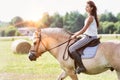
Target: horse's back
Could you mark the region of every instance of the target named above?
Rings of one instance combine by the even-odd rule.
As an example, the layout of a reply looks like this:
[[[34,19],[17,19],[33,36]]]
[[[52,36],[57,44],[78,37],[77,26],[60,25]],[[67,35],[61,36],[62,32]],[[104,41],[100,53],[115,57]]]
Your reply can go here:
[[[101,54],[102,53],[104,56],[109,65],[116,69],[119,69],[120,71],[120,63],[119,65],[120,59],[120,41],[116,40],[109,40],[111,41],[102,42],[100,46],[99,47],[98,52],[99,50]]]

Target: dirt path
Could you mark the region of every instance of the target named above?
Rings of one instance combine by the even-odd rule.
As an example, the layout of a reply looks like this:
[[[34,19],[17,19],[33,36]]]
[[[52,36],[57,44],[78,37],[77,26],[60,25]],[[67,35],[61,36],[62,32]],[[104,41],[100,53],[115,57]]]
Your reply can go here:
[[[0,73],[0,80],[51,80],[55,79],[56,75],[50,75],[46,74],[46,76],[44,73],[44,75],[30,74],[25,74],[11,73]]]

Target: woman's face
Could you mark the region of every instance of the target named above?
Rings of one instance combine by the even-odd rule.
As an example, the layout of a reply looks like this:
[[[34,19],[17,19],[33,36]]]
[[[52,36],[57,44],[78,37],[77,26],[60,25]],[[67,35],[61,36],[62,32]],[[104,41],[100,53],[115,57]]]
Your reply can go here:
[[[93,8],[89,6],[91,5],[87,4],[85,10],[86,8],[86,12],[91,13],[91,12]]]

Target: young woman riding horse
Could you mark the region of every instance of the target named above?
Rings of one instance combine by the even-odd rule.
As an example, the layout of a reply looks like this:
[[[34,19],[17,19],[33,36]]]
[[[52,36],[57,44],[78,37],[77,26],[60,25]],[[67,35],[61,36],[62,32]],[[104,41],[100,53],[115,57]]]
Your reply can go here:
[[[96,13],[97,9],[96,6],[93,1],[88,1],[86,7],[86,12],[88,13],[88,17],[86,18],[84,27],[79,31],[75,33],[72,37],[72,39],[73,39],[82,34],[86,35],[83,37],[81,37],[83,38],[79,40],[69,47],[69,52],[72,57],[75,61],[75,63],[76,63],[78,67],[76,68],[75,73],[79,73],[78,74],[81,72],[86,71],[86,70],[82,63],[81,59],[81,55],[78,54],[77,50],[89,43],[91,41],[97,38],[98,33],[97,30],[98,26],[99,28],[99,23],[97,17],[97,11]]]
[[[49,51],[51,55],[53,55],[57,60],[60,64],[60,65],[63,70],[57,79],[58,80],[63,80],[68,76],[73,80],[78,80],[77,74],[74,73],[74,67],[75,69],[74,60],[70,57],[68,56],[68,52],[66,51],[66,47],[68,44],[69,43],[65,41],[68,41],[71,35],[71,34],[67,32],[62,29],[58,28],[44,28],[46,29],[41,29],[35,32],[33,36],[33,44],[30,50],[29,55],[29,59],[32,61],[36,60],[39,56],[41,56],[44,52]],[[96,53],[96,55],[92,58],[86,59],[82,59],[84,65],[86,69],[80,70],[82,71],[87,70],[83,73],[87,74],[92,75],[101,73],[112,68],[116,71],[118,79],[119,80],[120,80],[120,42],[118,43],[115,41],[111,41],[113,42],[101,42],[98,47]],[[96,17],[92,14],[95,14],[91,12],[91,13],[88,18],[87,17],[86,23],[82,30],[79,31],[81,32],[75,33],[75,37],[76,36],[82,33],[88,33],[87,35],[91,36],[93,38],[90,38],[86,36],[83,38],[81,39],[87,39],[87,41],[91,41],[88,39],[93,39],[94,36],[97,36],[97,26],[98,26],[97,22],[98,22]],[[89,5],[93,3],[90,1],[92,3],[87,3],[88,7],[89,9],[90,7],[90,11],[94,9],[94,7],[92,7]],[[63,59],[63,55],[64,56],[68,57],[68,59],[66,60]],[[75,40],[73,39],[70,43],[70,46]],[[64,43],[65,44],[58,47],[57,46]],[[89,30],[90,29],[94,32],[88,32]],[[74,48],[71,48],[72,46],[68,49],[71,50]],[[84,31],[85,29],[85,32],[82,32],[80,31]],[[87,26],[88,28],[84,27]],[[78,54],[76,53],[75,53],[76,55]],[[80,42],[79,45],[81,44]],[[95,32],[94,30],[95,28]],[[77,44],[76,42],[75,44]],[[65,55],[63,54],[65,53]],[[73,37],[74,39],[74,36]],[[73,55],[74,57],[74,54]],[[79,73],[79,70],[78,71]]]

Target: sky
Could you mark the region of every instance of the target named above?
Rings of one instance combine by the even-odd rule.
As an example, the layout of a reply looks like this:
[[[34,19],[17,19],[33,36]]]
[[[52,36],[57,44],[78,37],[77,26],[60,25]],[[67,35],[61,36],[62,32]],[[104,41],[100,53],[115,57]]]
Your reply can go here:
[[[56,12],[57,12],[62,15],[63,15],[67,12],[75,11],[79,11],[82,14],[86,13],[85,12],[86,1],[89,1],[87,0],[0,0],[0,21],[10,21],[13,17],[18,16],[19,16],[25,20],[30,20],[37,21],[42,17],[43,13],[47,12],[51,15],[55,13]],[[98,9],[98,14],[104,13],[105,11],[110,12],[111,12],[116,15],[116,14],[120,12],[120,0],[91,0],[94,1]]]

